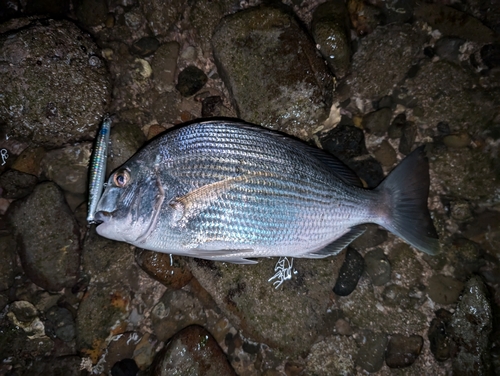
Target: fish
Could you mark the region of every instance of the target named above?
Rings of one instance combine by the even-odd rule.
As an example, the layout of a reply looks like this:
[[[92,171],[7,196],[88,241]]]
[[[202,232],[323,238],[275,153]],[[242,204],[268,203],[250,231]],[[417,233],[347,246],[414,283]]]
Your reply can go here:
[[[106,172],[106,165],[110,132],[111,124],[111,118],[107,113],[103,119],[101,127],[97,136],[90,166],[89,193],[89,199],[87,221],[89,225],[96,223],[95,218],[96,209],[100,198],[103,191]]]
[[[374,189],[365,189],[356,174],[334,156],[286,135],[244,122],[224,120],[207,120],[182,126],[157,136],[111,174],[103,194],[97,206],[95,219],[100,222],[95,230],[101,236],[149,250],[216,261],[253,265],[261,257],[286,257],[318,259],[337,254],[365,231],[365,222],[378,224],[419,250],[429,254],[436,254],[439,249],[438,237],[427,204],[429,189],[429,167],[423,146],[414,150]]]

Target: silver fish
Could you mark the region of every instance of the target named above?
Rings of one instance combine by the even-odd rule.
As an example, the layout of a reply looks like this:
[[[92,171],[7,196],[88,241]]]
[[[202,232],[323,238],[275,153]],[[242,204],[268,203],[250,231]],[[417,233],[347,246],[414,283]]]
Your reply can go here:
[[[427,206],[429,183],[428,163],[422,148],[418,148],[410,155],[374,190],[363,189],[357,176],[335,157],[296,140],[256,126],[232,121],[206,121],[182,127],[159,136],[142,149],[112,174],[97,208],[96,219],[101,222],[96,231],[102,236],[154,251],[234,263],[256,263],[251,258],[278,256],[305,258],[321,258],[337,254],[364,231],[363,223],[376,223],[386,228],[423,252],[434,254],[438,249],[437,236]]]
[[[111,118],[106,114],[103,120],[103,122],[96,139],[95,146],[91,163],[90,168],[89,200],[87,221],[89,224],[96,223],[95,216],[97,205],[103,191],[105,178],[109,139],[111,122]]]

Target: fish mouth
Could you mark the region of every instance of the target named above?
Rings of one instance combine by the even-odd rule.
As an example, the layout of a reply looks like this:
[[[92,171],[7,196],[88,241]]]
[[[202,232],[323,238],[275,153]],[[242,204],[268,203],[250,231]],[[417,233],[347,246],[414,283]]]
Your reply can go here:
[[[110,219],[112,215],[110,212],[104,211],[99,211],[95,213],[94,218],[94,222],[98,225],[106,222]]]

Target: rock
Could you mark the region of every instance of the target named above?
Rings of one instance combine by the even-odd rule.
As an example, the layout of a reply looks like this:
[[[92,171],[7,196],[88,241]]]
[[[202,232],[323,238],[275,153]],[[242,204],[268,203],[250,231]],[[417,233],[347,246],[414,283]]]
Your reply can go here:
[[[450,203],[450,213],[452,218],[458,221],[464,222],[472,218],[472,212],[470,206],[470,204],[466,201],[461,200],[457,200]]]
[[[214,376],[225,375],[231,376],[236,374],[227,359],[224,353],[210,333],[201,327],[194,325],[187,327],[175,335],[169,342],[162,352],[159,353],[152,368],[154,374],[160,376],[165,376],[177,373],[181,374]]]
[[[314,45],[293,16],[288,7],[278,5],[255,7],[224,17],[215,32],[212,41],[215,61],[219,74],[232,95],[233,103],[239,117],[251,122],[275,129],[305,139],[310,138],[319,124],[328,118],[332,101],[332,80],[323,61],[318,56]]]
[[[479,276],[473,276],[467,282],[463,291],[462,297],[451,319],[450,326],[453,339],[457,347],[452,359],[452,367],[454,373],[476,374],[482,374],[486,375],[491,373],[491,359],[489,342],[489,338],[492,328],[492,311],[491,304],[488,297],[489,292]]]
[[[413,149],[413,146],[416,138],[417,132],[417,128],[413,122],[407,122],[402,128],[402,134],[398,150],[403,154],[406,155],[410,154]]]
[[[352,335],[352,329],[350,325],[346,320],[341,318],[342,319],[338,319],[335,323],[335,329],[338,334],[343,335]]]
[[[461,38],[445,36],[438,40],[435,45],[435,51],[438,56],[442,59],[457,63],[459,62],[459,58],[460,48],[465,42],[465,40]]]
[[[207,316],[201,301],[192,294],[183,290],[168,290],[161,298],[159,302],[154,306],[151,312],[152,326],[155,334],[160,341],[166,341],[177,333],[181,329],[191,325],[198,325],[202,326],[206,324]]]
[[[388,342],[388,338],[385,333],[373,332],[369,332],[366,336],[366,338],[357,355],[356,360],[356,365],[362,368],[366,371],[371,372],[378,372],[382,367],[384,363],[385,353],[386,347]]]
[[[145,141],[145,135],[137,125],[126,123],[116,123],[113,127],[110,133],[110,152],[107,161],[107,171],[110,172],[116,169],[128,160],[142,146]]]
[[[179,18],[187,5],[183,0],[175,0],[169,3],[169,6],[165,6],[165,3],[161,0],[146,1],[142,0],[139,3],[143,13],[147,20],[150,29],[156,37],[164,37]]]
[[[202,103],[202,117],[207,117],[220,116],[221,114],[221,109],[223,106],[223,102],[221,97],[219,96],[210,96],[206,98],[205,98]]]
[[[461,132],[463,133],[456,134],[452,134],[448,135],[443,138],[443,142],[447,147],[452,148],[463,148],[469,145],[471,141],[471,140],[470,136],[465,132]]]
[[[384,253],[382,249],[377,249],[367,253],[364,258],[365,264],[365,270],[369,277],[373,285],[378,286],[382,286],[390,281],[391,273],[391,266],[386,255]]]
[[[132,43],[131,49],[131,53],[137,55],[141,57],[146,57],[151,55],[156,52],[160,45],[160,43],[157,38],[153,37],[144,37]]]
[[[393,120],[388,130],[388,134],[389,138],[393,139],[400,138],[403,134],[403,128],[407,121],[406,118],[406,114],[404,113],[399,113]]]
[[[177,42],[173,41],[160,45],[154,55],[151,66],[153,70],[155,87],[159,93],[163,93],[167,91],[173,91],[174,86],[174,81],[177,68],[177,60],[179,53],[179,45]]]
[[[395,24],[376,28],[374,32],[360,40],[359,47],[352,59],[352,75],[346,79],[355,97],[360,97],[367,100],[374,100],[391,93],[392,89],[403,79],[412,65],[413,60],[419,52],[424,38],[420,31],[408,24]]]
[[[64,308],[54,306],[45,313],[46,320],[46,331],[47,335],[58,338],[65,342],[71,342],[75,337],[75,323],[71,312]]]
[[[333,289],[334,293],[340,296],[346,296],[350,294],[355,289],[358,282],[363,272],[364,268],[364,260],[360,253],[355,250],[354,248],[348,247],[346,253],[345,258],[339,273],[337,280]]]
[[[415,10],[414,16],[418,19],[425,21],[434,28],[439,30],[444,36],[453,36],[480,43],[491,43],[496,37],[494,32],[482,23],[478,19],[456,9],[451,7],[439,4],[433,4],[421,3]]]
[[[458,299],[463,288],[463,283],[453,278],[442,275],[435,275],[430,278],[428,283],[427,292],[430,298],[435,302],[441,304],[454,304]]]
[[[444,361],[450,358],[450,354],[455,343],[451,339],[449,333],[449,325],[452,315],[451,313],[443,309],[441,309],[436,312],[436,317],[431,322],[428,333],[428,336],[430,344],[430,349],[437,361]]]
[[[9,216],[18,244],[18,251],[24,271],[34,283],[43,288],[52,291],[57,291],[65,287],[71,287],[75,282],[79,267],[80,250],[79,227],[64,199],[61,191],[54,183],[46,182],[37,185],[31,195],[12,204],[9,210]]]
[[[187,97],[191,96],[201,90],[208,80],[208,78],[204,72],[200,69],[195,66],[189,66],[181,71],[178,77],[178,82],[176,88],[182,96]]]
[[[174,91],[161,94],[158,98],[153,104],[152,108],[154,113],[157,120],[160,124],[172,124],[176,122],[178,117],[180,117],[180,111],[178,106],[181,102],[182,98],[178,91]]]
[[[40,164],[44,157],[46,152],[44,148],[40,147],[28,147],[16,158],[11,167],[13,169],[21,172],[39,177],[41,171]]]
[[[41,164],[43,174],[45,178],[54,182],[64,190],[71,193],[82,194],[87,192],[88,188],[88,166],[91,156],[92,145],[89,141],[84,143],[78,144],[59,149],[54,150],[47,152]]]
[[[500,66],[500,44],[496,43],[494,44],[489,44],[482,47],[480,52],[481,58],[483,62],[487,67],[491,69]]]
[[[374,155],[377,160],[384,166],[390,167],[394,165],[397,161],[397,156],[396,152],[389,142],[387,140],[383,140],[378,149],[374,151]]]
[[[423,338],[418,335],[413,335],[408,337],[400,334],[391,335],[386,352],[386,364],[391,368],[402,368],[411,366],[413,364],[420,354],[423,346]]]
[[[393,246],[388,253],[388,258],[391,265],[392,274],[390,278],[394,281],[405,281],[406,287],[411,287],[419,285],[423,275],[423,267],[422,265],[415,256],[415,252],[407,243],[400,243]]]
[[[387,130],[389,129],[391,117],[392,117],[392,112],[390,108],[382,108],[382,109],[372,112],[368,114],[363,117],[363,122],[362,124],[364,129],[368,132],[380,136],[384,135]]]
[[[350,375],[355,373],[355,367],[354,360],[349,354],[357,352],[357,347],[352,337],[340,336],[329,336],[323,340],[314,344],[311,348],[306,360],[306,367],[305,374],[324,376],[328,376],[333,374],[338,375]]]
[[[15,277],[18,270],[16,260],[16,243],[11,235],[0,236],[0,260],[3,260],[0,264],[0,291],[6,290],[13,286]]]
[[[380,8],[366,2],[358,0],[349,0],[347,4],[348,9],[353,27],[354,27],[358,35],[362,36],[363,35],[371,34],[373,31],[380,23],[383,17],[383,15]]]
[[[332,0],[318,6],[314,11],[311,25],[311,29],[313,37],[321,53],[332,71],[339,78],[345,76],[350,65],[351,53],[350,39],[349,20],[346,6],[344,2],[339,0]]]
[[[38,180],[36,176],[18,171],[9,169],[4,172],[0,175],[0,195],[5,198],[10,199],[19,199],[25,197],[31,193],[38,182]]]
[[[377,246],[381,244],[386,241],[388,237],[387,235],[387,231],[381,228],[377,225],[371,224],[365,224],[366,231],[360,236],[353,241],[353,242],[349,245],[357,250],[363,250]]]
[[[104,112],[106,104],[109,100],[110,90],[109,78],[104,64],[91,64],[95,59],[99,60],[100,51],[88,35],[84,33],[71,22],[63,20],[49,20],[44,22],[34,21],[32,25],[0,37],[1,60],[4,68],[0,73],[0,83],[4,94],[0,98],[0,117],[4,119],[6,130],[9,136],[29,139],[36,145],[57,146],[93,137]]]
[[[402,307],[406,308],[410,308],[413,302],[409,295],[410,295],[410,291],[404,287],[394,284],[390,284],[383,289],[382,295],[383,301],[385,306],[391,306],[397,308]]]
[[[138,249],[135,258],[140,267],[153,278],[154,278],[168,287],[175,289],[179,289],[186,285],[192,279],[192,275],[183,257],[181,257],[164,253]]]

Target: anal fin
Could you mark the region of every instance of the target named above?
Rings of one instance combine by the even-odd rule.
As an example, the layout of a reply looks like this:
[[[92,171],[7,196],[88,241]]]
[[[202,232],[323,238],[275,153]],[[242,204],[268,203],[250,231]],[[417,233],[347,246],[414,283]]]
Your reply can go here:
[[[362,226],[357,226],[352,228],[346,233],[334,241],[323,248],[301,256],[303,258],[324,258],[330,256],[335,255],[339,253],[353,241],[365,232],[366,227]]]

